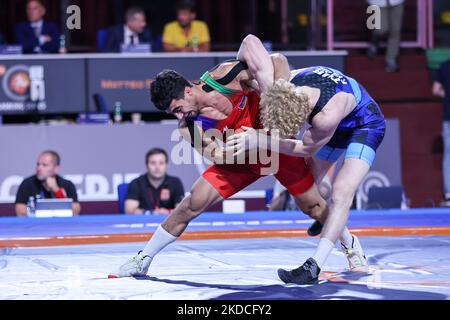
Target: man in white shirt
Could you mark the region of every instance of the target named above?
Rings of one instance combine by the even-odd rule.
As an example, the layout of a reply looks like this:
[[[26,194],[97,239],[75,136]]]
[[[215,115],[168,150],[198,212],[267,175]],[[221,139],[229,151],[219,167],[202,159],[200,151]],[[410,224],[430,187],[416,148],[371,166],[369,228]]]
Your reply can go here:
[[[368,50],[368,56],[372,58],[376,56],[378,52],[379,43],[382,37],[388,35],[386,57],[386,65],[385,70],[388,72],[397,72],[399,69],[397,59],[399,52],[401,38],[402,24],[404,8],[404,0],[368,0],[369,5],[375,5],[380,7],[381,11],[381,28],[373,30],[371,43]]]
[[[122,44],[129,45],[135,45],[143,43],[152,43],[152,38],[150,29],[146,27],[146,16],[144,10],[138,7],[132,7],[127,10],[125,17],[126,23],[109,28],[103,51],[106,52],[120,52]]]

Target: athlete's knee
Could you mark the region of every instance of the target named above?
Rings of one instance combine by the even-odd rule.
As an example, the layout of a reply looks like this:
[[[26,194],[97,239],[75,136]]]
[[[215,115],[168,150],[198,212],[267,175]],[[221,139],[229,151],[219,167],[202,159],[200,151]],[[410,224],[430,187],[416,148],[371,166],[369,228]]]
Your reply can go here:
[[[188,195],[182,200],[174,211],[173,214],[177,214],[182,220],[189,222],[200,214],[202,210],[202,207],[198,205],[198,200],[191,195]]]
[[[327,205],[326,202],[315,203],[317,204],[305,208],[301,210],[311,218],[318,221],[323,222],[326,220]]]
[[[331,198],[331,202],[333,206],[337,206],[346,208],[350,208],[352,204],[354,195],[355,192],[348,187],[343,184],[339,185],[339,184],[333,186],[333,190]]]
[[[304,198],[299,198],[297,202],[298,205],[301,211],[313,219],[320,221],[324,221],[326,218],[326,211],[327,207],[326,203],[322,198],[318,197],[308,197]]]
[[[325,214],[326,206],[327,205],[321,206],[322,205],[317,205],[312,208],[307,209],[305,213],[310,217],[315,220],[322,222],[326,220]]]
[[[318,187],[319,192],[323,199],[324,198],[326,200],[330,199],[332,194],[332,188],[331,184],[329,180],[324,178],[320,183]]]
[[[198,188],[194,187],[190,194],[186,197],[189,201],[188,202],[188,211],[192,213],[195,217],[196,216],[205,210],[210,204],[214,202],[215,196],[211,194],[210,190],[203,188]]]

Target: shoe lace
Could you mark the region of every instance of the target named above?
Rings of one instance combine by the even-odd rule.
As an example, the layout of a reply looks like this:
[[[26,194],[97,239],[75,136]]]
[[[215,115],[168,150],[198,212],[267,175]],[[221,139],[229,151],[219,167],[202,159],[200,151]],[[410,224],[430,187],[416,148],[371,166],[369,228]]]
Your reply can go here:
[[[300,275],[302,271],[303,268],[301,267],[294,269],[291,271],[291,275],[294,277],[296,277]]]
[[[346,254],[348,258],[352,263],[354,265],[362,265],[363,263],[363,259],[365,259],[365,256],[361,254],[361,252],[353,247],[353,245],[352,243],[352,247],[348,248],[343,244],[341,243],[342,246],[345,254]]]
[[[291,273],[294,277],[296,277],[300,275],[304,270],[311,272],[313,271],[313,267],[309,260],[308,262],[303,263],[305,264],[297,268],[292,270]]]
[[[139,251],[137,255],[132,258],[127,262],[132,263],[138,264],[137,265],[140,270],[142,270],[143,266],[144,259],[150,256],[145,255],[145,257],[142,253],[142,251]]]

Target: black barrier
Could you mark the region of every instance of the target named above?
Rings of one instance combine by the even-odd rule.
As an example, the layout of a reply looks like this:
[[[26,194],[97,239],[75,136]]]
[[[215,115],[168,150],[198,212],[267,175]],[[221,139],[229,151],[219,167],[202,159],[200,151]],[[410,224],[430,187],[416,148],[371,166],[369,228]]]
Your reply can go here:
[[[0,60],[0,113],[4,114],[37,112],[38,113],[77,113],[82,112],[86,101],[85,74],[85,60],[81,59],[37,60],[10,60],[4,61]]]
[[[150,101],[149,89],[151,82],[155,75],[163,69],[175,69],[190,80],[196,80],[206,71],[222,61],[236,57],[236,53],[232,52],[225,53],[163,54],[95,54],[43,55],[30,57],[22,55],[14,56],[0,56],[0,114],[21,114],[33,112],[44,114],[80,113],[88,111],[95,111],[93,95],[98,94],[103,95],[111,113],[116,102],[121,102],[123,112],[159,112]],[[288,52],[284,53],[288,58],[292,68],[300,68],[315,65],[324,65],[340,70],[344,70],[344,60],[347,53],[343,51],[324,52],[311,51],[307,52]]]

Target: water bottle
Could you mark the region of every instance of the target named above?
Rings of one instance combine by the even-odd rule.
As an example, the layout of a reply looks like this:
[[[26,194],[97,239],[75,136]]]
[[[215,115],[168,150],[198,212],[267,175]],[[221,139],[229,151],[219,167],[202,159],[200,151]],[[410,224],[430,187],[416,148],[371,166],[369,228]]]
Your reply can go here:
[[[199,50],[199,40],[197,35],[194,35],[192,39],[192,46],[193,52],[198,52]]]
[[[34,217],[35,215],[35,200],[33,196],[30,196],[28,200],[27,207],[27,216],[30,217]]]
[[[115,104],[114,113],[114,122],[118,123],[122,122],[122,106],[121,102],[117,101]]]
[[[59,53],[63,54],[67,53],[66,43],[66,39],[65,35],[61,35],[60,37],[59,48]]]

